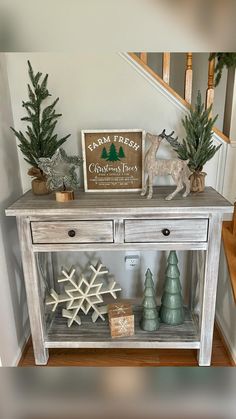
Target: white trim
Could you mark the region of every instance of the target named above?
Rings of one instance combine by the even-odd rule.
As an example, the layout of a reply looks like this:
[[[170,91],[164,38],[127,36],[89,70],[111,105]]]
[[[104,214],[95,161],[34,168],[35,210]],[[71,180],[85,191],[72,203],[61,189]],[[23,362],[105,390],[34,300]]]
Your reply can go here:
[[[186,113],[188,112],[188,108],[182,103],[171,93],[166,89],[150,74],[131,57],[128,53],[120,52],[119,51],[119,55],[126,61],[144,78],[160,93],[167,98],[170,102],[176,106],[182,111]]]
[[[216,179],[216,183],[215,188],[218,192],[222,194],[223,192],[225,174],[226,166],[227,155],[228,145],[224,140],[222,140],[220,136],[219,136],[215,133],[213,133],[213,140],[218,144],[216,145],[223,144],[220,148],[217,153],[218,155],[217,170]]]
[[[19,344],[19,345],[15,358],[12,363],[12,367],[17,367],[21,358],[27,343],[30,337],[30,330],[28,327],[27,330],[24,334],[24,335]]]
[[[216,313],[216,322],[219,329],[224,339],[225,343],[232,358],[236,366],[236,349],[230,339],[228,335],[227,337],[225,333],[225,328],[222,321],[220,316]]]

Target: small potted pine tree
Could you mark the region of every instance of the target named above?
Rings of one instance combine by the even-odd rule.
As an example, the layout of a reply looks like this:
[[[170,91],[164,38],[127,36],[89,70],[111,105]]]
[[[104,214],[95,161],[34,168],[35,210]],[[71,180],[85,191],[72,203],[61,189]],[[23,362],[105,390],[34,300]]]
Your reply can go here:
[[[58,119],[63,115],[56,113],[55,107],[60,98],[55,99],[53,103],[45,105],[48,99],[51,95],[47,88],[48,74],[46,74],[42,80],[42,73],[38,72],[35,74],[32,68],[30,61],[28,61],[28,71],[30,82],[28,85],[28,92],[29,100],[21,102],[23,107],[28,114],[20,120],[27,122],[27,128],[24,135],[22,131],[18,131],[11,127],[12,130],[18,139],[19,141],[19,147],[24,156],[25,161],[32,166],[27,173],[33,178],[32,183],[32,192],[38,195],[49,193],[45,175],[39,166],[39,158],[51,158],[59,147],[67,140],[70,134],[58,140],[58,135],[54,133]]]
[[[206,111],[203,103],[202,102],[201,95],[199,90],[197,97],[197,102],[194,108],[190,108],[190,112],[182,121],[184,127],[186,132],[186,137],[181,144],[177,139],[166,139],[171,144],[181,160],[189,160],[188,166],[192,173],[190,176],[191,186],[191,192],[202,192],[205,188],[205,178],[206,174],[203,170],[204,166],[215,154],[222,145],[217,146],[213,145],[213,127],[218,117],[218,115],[212,119],[210,116],[212,109],[211,105]]]

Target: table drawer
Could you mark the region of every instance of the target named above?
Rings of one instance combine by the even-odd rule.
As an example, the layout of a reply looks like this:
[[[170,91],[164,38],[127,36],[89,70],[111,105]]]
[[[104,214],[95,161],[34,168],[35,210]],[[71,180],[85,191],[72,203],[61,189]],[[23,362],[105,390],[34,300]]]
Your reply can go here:
[[[31,227],[33,243],[37,244],[38,243],[107,243],[113,243],[113,221],[109,220],[105,221],[67,221],[45,222],[31,222]]]
[[[207,242],[208,223],[208,219],[169,219],[167,220],[163,219],[155,219],[151,220],[125,220],[125,243],[156,242]]]

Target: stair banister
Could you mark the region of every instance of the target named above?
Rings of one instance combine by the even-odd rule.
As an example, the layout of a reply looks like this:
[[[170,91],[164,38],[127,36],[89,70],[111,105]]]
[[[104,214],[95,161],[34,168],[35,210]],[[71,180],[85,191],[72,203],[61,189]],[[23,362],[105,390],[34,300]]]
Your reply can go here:
[[[191,52],[187,52],[189,53],[186,53],[186,61],[185,80],[185,100],[190,104],[191,104],[192,96],[192,88],[193,74],[192,63],[193,55]]]
[[[208,86],[206,94],[206,109],[213,105],[214,99],[214,78],[215,64],[215,60],[213,57],[213,59],[209,61],[208,68]],[[211,118],[211,115],[210,116]]]
[[[165,83],[167,83],[169,86],[170,76],[170,53],[168,52],[164,52],[163,55],[163,75],[162,77]]]

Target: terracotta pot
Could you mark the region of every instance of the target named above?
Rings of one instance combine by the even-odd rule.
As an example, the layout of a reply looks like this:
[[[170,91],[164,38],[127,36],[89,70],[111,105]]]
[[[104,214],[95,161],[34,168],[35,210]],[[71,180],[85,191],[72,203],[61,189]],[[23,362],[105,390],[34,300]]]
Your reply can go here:
[[[32,192],[36,195],[45,195],[50,193],[49,189],[48,191],[46,180],[37,179],[33,179],[31,184],[32,186]]]
[[[203,192],[205,188],[205,181],[206,173],[204,172],[193,172],[190,177],[190,181],[191,185],[190,187],[192,192]]]
[[[56,192],[56,201],[59,202],[65,202],[69,201],[74,200],[74,191],[72,190],[68,191],[60,191]]]

